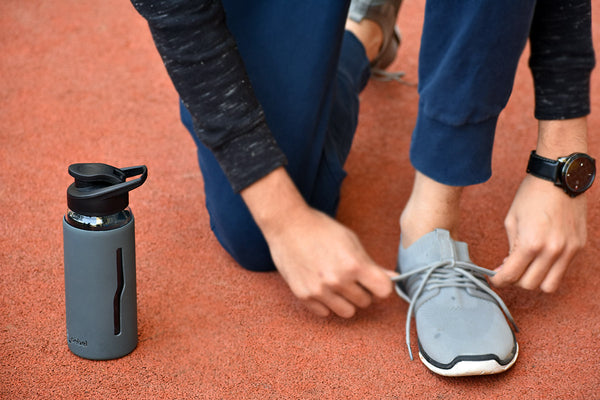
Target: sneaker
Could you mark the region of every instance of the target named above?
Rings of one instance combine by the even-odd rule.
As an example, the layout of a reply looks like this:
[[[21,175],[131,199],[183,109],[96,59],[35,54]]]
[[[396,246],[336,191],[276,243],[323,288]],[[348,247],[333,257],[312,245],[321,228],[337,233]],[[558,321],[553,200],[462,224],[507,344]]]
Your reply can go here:
[[[518,345],[513,331],[507,321],[507,317],[517,332],[519,332],[503,300],[488,286],[485,276],[492,276],[494,272],[477,266],[470,261],[467,244],[452,240],[448,231],[437,229],[421,238],[406,250],[400,244],[398,262],[399,276],[394,278],[397,294],[410,304],[406,324],[406,339],[411,359],[410,335],[411,319],[415,316],[420,360],[432,371],[443,376],[461,376],[493,374],[505,371],[513,365],[518,355]]]
[[[350,5],[348,18],[358,23],[364,19],[367,19],[375,22],[380,26],[383,36],[383,42],[378,55],[372,60],[371,65],[372,69],[377,70],[384,70],[394,61],[401,39],[399,31],[396,25],[397,17],[402,0],[352,0]]]

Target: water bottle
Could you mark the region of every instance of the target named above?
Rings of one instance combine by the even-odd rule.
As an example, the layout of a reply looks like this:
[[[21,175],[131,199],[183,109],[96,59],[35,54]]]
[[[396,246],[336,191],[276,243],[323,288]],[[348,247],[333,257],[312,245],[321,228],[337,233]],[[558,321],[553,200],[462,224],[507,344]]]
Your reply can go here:
[[[70,164],[68,172],[75,180],[67,189],[68,211],[63,220],[64,260],[67,339],[68,347],[74,354],[87,359],[104,360],[122,357],[133,351],[137,345],[137,316],[134,218],[129,205],[129,192],[143,184],[147,177],[147,166],[138,166],[118,169],[109,165],[97,163]],[[139,175],[136,179],[126,180]]]

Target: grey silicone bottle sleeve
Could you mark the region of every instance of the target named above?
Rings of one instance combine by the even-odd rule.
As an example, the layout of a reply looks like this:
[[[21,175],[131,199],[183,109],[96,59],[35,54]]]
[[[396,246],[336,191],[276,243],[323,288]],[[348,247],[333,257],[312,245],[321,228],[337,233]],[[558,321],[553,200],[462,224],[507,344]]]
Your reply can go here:
[[[116,229],[104,231],[87,231],[71,226],[63,218],[64,255],[67,337],[69,349],[75,354],[84,358],[99,360],[112,359],[124,356],[134,350],[137,344],[137,313],[136,290],[134,218],[125,225]]]

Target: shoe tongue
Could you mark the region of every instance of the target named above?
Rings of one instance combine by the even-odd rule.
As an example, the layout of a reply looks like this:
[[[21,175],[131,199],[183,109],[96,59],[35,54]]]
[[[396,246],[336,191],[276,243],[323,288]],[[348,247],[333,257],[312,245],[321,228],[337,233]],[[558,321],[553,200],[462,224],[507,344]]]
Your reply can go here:
[[[401,267],[401,272],[404,273],[423,267],[429,264],[442,261],[451,260],[470,262],[467,243],[452,240],[448,231],[443,229],[437,229],[420,238],[407,249],[404,249],[400,244],[399,264]]]

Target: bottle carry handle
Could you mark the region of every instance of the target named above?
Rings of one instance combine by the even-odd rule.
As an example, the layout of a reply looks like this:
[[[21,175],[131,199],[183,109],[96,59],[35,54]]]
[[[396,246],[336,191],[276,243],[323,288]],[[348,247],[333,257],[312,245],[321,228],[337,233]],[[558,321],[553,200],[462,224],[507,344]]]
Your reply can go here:
[[[123,178],[127,178],[139,175],[141,176],[139,178],[132,180],[105,187],[97,190],[93,190],[87,193],[79,193],[77,198],[83,199],[104,199],[124,194],[142,185],[147,180],[147,167],[144,165],[129,167],[119,169],[115,168],[115,170],[123,173]],[[70,169],[69,173],[77,179],[76,172],[74,172]]]

